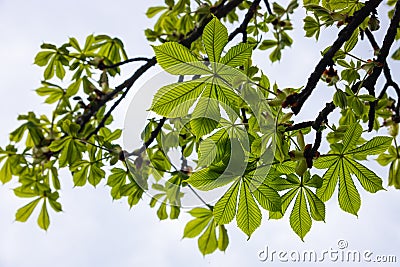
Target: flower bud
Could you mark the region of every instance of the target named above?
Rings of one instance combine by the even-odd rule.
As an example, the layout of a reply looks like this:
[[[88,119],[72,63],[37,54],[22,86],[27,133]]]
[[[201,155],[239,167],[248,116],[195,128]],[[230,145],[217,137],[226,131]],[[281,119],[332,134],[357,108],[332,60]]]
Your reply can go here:
[[[379,30],[380,26],[380,22],[378,18],[374,15],[372,15],[368,22],[368,26],[371,31],[374,31]]]

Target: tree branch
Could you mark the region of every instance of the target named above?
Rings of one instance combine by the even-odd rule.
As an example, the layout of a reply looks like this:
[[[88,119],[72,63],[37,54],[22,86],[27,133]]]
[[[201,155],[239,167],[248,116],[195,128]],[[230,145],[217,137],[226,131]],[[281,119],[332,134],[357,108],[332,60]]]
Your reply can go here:
[[[270,4],[268,0],[264,0],[264,2],[266,6],[268,12],[271,16],[273,14],[272,10],[270,6]]]
[[[230,41],[236,36],[240,33],[241,33],[243,37],[242,41],[243,43],[247,42],[247,28],[249,23],[256,12],[258,8],[261,1],[262,0],[255,0],[250,7],[243,20],[239,27],[236,28],[229,36],[228,41]]]
[[[214,17],[220,18],[224,17],[242,3],[245,0],[233,0],[224,5],[220,5],[216,7],[214,12],[212,13],[216,16]],[[212,17],[208,17],[208,18],[204,20],[202,24],[197,28],[186,38],[180,42],[183,46],[190,47],[191,44],[201,36],[205,27],[209,21],[211,21]]]
[[[400,110],[400,88],[398,84],[393,80],[391,73],[391,71],[387,63],[388,62],[385,62],[383,68],[384,75],[386,79],[386,82],[383,88],[378,97],[378,100],[383,98],[388,88],[391,87],[395,90],[398,97],[396,110],[395,111],[397,116],[399,116]],[[365,32],[369,41],[374,50],[379,52],[380,48],[375,39],[375,38],[372,33],[369,29],[366,29]]]
[[[321,126],[328,121],[328,115],[334,111],[336,107],[333,103],[334,102],[330,102],[326,104],[326,105],[319,113],[317,117],[314,121],[309,121],[303,122],[286,127],[285,131],[291,131],[303,129],[308,127],[312,127],[316,132],[316,135],[314,143],[311,149],[311,151],[310,155],[314,156],[317,152],[320,146],[322,138],[322,135]]]
[[[395,39],[397,33],[397,29],[400,23],[400,1],[397,1],[394,14],[392,18],[388,29],[384,38],[383,43],[376,60],[377,63],[373,70],[372,74],[363,82],[362,87],[366,88],[370,95],[375,96],[375,87],[377,80],[381,74],[384,66],[386,65],[386,60],[389,54],[392,45]],[[370,103],[369,118],[368,131],[372,131],[374,123],[375,117],[375,111],[376,101]],[[369,34],[367,34],[368,39],[370,40]],[[373,47],[376,43],[372,42]],[[371,39],[374,40],[374,38]]]
[[[102,120],[99,125],[94,132],[90,133],[89,136],[96,134],[99,129],[104,126],[104,123],[111,114],[111,113],[119,104],[136,81],[138,79],[148,70],[157,64],[156,56],[150,59],[143,65],[128,79],[125,82],[118,86],[111,92],[101,97],[101,99],[91,103],[91,108],[86,111],[76,122],[81,126],[80,131],[82,131],[84,127],[97,112],[103,106],[115,96],[121,92],[125,89],[127,89],[118,101],[118,103],[110,109]],[[238,6],[244,1],[242,0],[233,0],[224,5],[225,4],[218,5],[215,9],[214,15],[218,18],[224,17]],[[188,37],[179,42],[189,48],[191,44],[201,36],[204,29],[206,25],[211,19],[211,17],[204,20],[200,27],[195,29]]]
[[[343,45],[352,35],[353,33],[366,18],[378,7],[382,0],[370,0],[359,10],[355,13],[350,22],[344,29],[339,32],[338,37],[331,47],[324,55],[315,68],[314,72],[311,74],[305,87],[298,95],[296,95],[291,108],[295,115],[299,113],[303,105],[315,88],[318,82],[326,67],[332,63],[332,59],[336,53]]]
[[[110,65],[105,65],[103,61],[100,62],[97,67],[101,70],[113,68],[116,68],[123,65],[133,62],[145,61],[148,62],[152,59],[149,58],[141,57],[136,57],[138,58],[134,58],[128,59],[124,61],[120,62]]]

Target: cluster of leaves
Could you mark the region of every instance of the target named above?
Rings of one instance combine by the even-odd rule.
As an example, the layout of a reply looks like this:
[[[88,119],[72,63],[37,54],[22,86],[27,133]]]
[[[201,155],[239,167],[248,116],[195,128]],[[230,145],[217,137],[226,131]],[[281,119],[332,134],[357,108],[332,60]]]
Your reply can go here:
[[[289,123],[290,114],[284,114],[281,109],[282,102],[293,90],[284,92],[270,87],[269,82],[265,82],[266,76],[262,75],[254,79],[257,86],[267,91],[271,90],[276,97],[268,101],[272,108],[271,114],[283,113],[277,117],[278,121],[276,130],[277,147],[273,166],[265,166],[257,147],[263,137],[255,126],[245,129],[250,136],[250,145],[246,148],[242,144],[243,154],[250,155],[245,161],[236,150],[233,158],[229,153],[237,139],[238,134],[230,136],[228,132],[238,130],[231,128],[235,121],[226,122],[220,115],[219,110],[216,106],[202,104],[202,98],[205,93],[208,99],[217,99],[223,108],[227,104],[231,109],[244,108],[249,123],[257,117],[247,105],[235,106],[231,103],[216,96],[226,95],[220,87],[219,77],[224,78],[227,72],[222,68],[216,69],[222,61],[229,66],[225,59],[235,51],[239,52],[236,58],[243,55],[243,61],[230,67],[244,66],[243,74],[249,69],[244,50],[233,46],[224,57],[220,57],[228,36],[224,27],[214,18],[206,28],[203,35],[204,46],[210,60],[209,67],[203,64],[186,48],[176,43],[167,43],[154,48],[159,64],[167,71],[173,74],[198,75],[202,78],[165,86],[155,95],[151,109],[160,115],[170,118],[184,117],[198,98],[199,100],[190,116],[194,116],[199,106],[206,116],[201,119],[201,123],[197,123],[197,116],[187,125],[196,140],[201,139],[198,145],[198,170],[190,175],[186,182],[199,190],[208,191],[228,185],[226,192],[222,195],[213,208],[213,222],[218,226],[230,223],[235,217],[238,227],[249,236],[260,226],[262,219],[260,207],[268,211],[272,219],[281,219],[293,201],[290,222],[293,230],[303,239],[311,227],[311,218],[317,221],[325,221],[325,207],[324,202],[330,199],[335,189],[339,187],[339,205],[345,211],[356,215],[360,207],[360,197],[351,177],[357,177],[362,187],[367,191],[373,193],[383,189],[381,179],[356,160],[365,160],[367,156],[384,153],[393,141],[393,137],[376,137],[368,142],[360,138],[362,130],[359,121],[366,116],[366,110],[351,109],[354,113],[351,118],[346,114],[341,117],[339,129],[333,126],[332,131],[328,136],[332,149],[328,154],[320,156],[315,162],[315,168],[329,168],[322,178],[315,174],[311,177],[308,171],[299,171],[298,166],[304,163],[304,146],[300,145],[299,158],[290,158],[289,149],[296,144],[291,137],[299,132],[285,132],[283,125]],[[228,164],[227,157],[234,161],[237,166],[243,161],[247,163],[243,174],[237,176],[234,172],[226,175]],[[351,103],[363,100],[376,100],[372,96],[356,94],[350,90],[347,94],[338,88],[344,95],[345,102]],[[382,104],[382,113],[377,112],[377,117],[389,118],[387,106]],[[233,89],[238,83],[233,83],[224,90],[231,90],[232,96],[239,93]],[[199,239],[199,249],[205,254],[203,241]],[[355,81],[343,81],[348,89]],[[211,246],[216,249],[215,233]],[[343,65],[347,63],[344,58],[338,58]],[[351,51],[347,43],[343,51]],[[253,67],[253,76],[259,71]],[[199,224],[207,222],[196,219]],[[380,100],[386,104],[388,99]],[[245,43],[238,46],[245,47]]]
[[[207,203],[188,212],[194,217],[184,228],[184,238],[198,238],[198,246],[203,255],[228,248],[229,239],[225,225],[235,220],[238,226],[249,238],[262,223],[263,213],[268,213],[268,219],[282,219],[288,214],[291,227],[302,240],[311,229],[312,221],[325,221],[325,205],[338,187],[339,206],[346,212],[357,215],[361,205],[359,189],[374,193],[384,189],[382,179],[359,161],[366,161],[368,156],[378,155],[377,161],[383,165],[390,165],[389,184],[400,189],[400,149],[397,145],[398,123],[394,119],[394,100],[386,93],[378,97],[362,92],[362,84],[380,65],[372,59],[364,60],[354,54],[361,35],[367,28],[374,32],[379,26],[375,13],[368,17],[332,59],[332,64],[321,77],[328,88],[334,88],[332,104],[341,111],[337,125],[329,124],[326,118],[317,130],[319,135],[323,130],[331,149],[326,154],[310,153],[312,145],[304,143],[304,136],[313,134],[310,125],[290,130],[294,124],[289,101],[300,89],[290,88],[282,89],[276,84],[270,84],[269,79],[250,59],[256,47],[262,50],[273,48],[269,59],[273,62],[281,59],[281,50],[292,45],[293,39],[287,34],[292,28],[290,17],[298,6],[298,1],[291,1],[286,8],[276,3],[272,4],[272,13],[263,12],[257,5],[246,25],[244,42],[231,46],[227,28],[212,15],[216,7],[226,1],[212,1],[165,0],[166,6],[151,7],[146,13],[149,18],[159,16],[154,28],[145,31],[149,41],[163,43],[153,47],[157,61],[164,70],[179,77],[179,82],[162,87],[155,95],[150,110],[159,115],[149,120],[141,136],[145,145],[131,153],[124,151],[118,143],[122,131],[111,128],[112,116],[105,116],[106,103],[122,92],[110,86],[108,79],[120,73],[119,67],[111,66],[127,59],[122,42],[115,37],[89,35],[82,47],[74,37],[60,47],[45,43],[35,59],[35,64],[44,68],[44,82],[35,92],[55,107],[51,118],[31,112],[18,118],[24,123],[10,134],[10,144],[4,149],[0,149],[0,180],[7,184],[15,175],[20,185],[14,189],[15,196],[33,199],[17,211],[15,220],[26,221],[40,202],[42,206],[38,219],[39,226],[46,230],[49,226],[48,204],[57,212],[62,210],[58,195],[62,187],[58,173],[59,168],[69,168],[75,186],[91,185],[96,186],[104,180],[110,188],[112,199],[126,198],[131,207],[139,203],[145,190],[155,190],[149,207],[158,206],[156,213],[160,220],[179,218],[185,189],[191,189],[202,202],[201,191],[222,192],[214,205]],[[318,1],[302,1],[309,15],[304,20],[305,36],[319,38],[322,27],[347,25],[350,19],[364,4],[358,1]],[[390,136],[379,136],[368,140],[362,139],[363,125],[371,119],[368,106],[375,102],[374,130],[378,130],[384,126],[390,127]],[[190,48],[178,43],[209,20],[200,39],[192,43]],[[172,163],[170,152],[178,149],[182,155],[182,164],[180,168]],[[228,13],[224,20],[232,24],[239,20],[239,13],[235,10]],[[239,10],[248,10],[254,3],[244,0],[239,6]],[[272,28],[273,39],[261,39]],[[321,178],[313,167],[327,170]],[[193,159],[197,166],[188,166],[187,158]],[[70,82],[66,86],[64,79],[70,75]],[[371,57],[378,55],[377,49]]]
[[[96,68],[100,61],[106,64],[112,64],[128,58],[122,43],[119,39],[101,35],[97,36],[89,35],[83,47],[78,42],[75,38],[71,37],[68,42],[58,47],[51,44],[42,44],[42,50],[35,58],[35,64],[45,68],[42,86],[36,90],[37,94],[44,97],[47,104],[57,104],[50,119],[45,115],[38,116],[32,112],[17,118],[24,123],[10,134],[11,144],[0,150],[1,155],[0,160],[4,161],[0,178],[3,183],[9,182],[13,176],[18,176],[20,186],[14,189],[16,196],[35,199],[17,211],[16,216],[16,221],[26,221],[42,199],[42,208],[37,222],[41,228],[47,230],[50,223],[47,207],[47,203],[57,212],[62,210],[61,205],[58,201],[61,184],[59,178],[58,169],[68,166],[73,176],[74,186],[83,186],[88,182],[94,186],[98,185],[105,176],[104,165],[113,165],[118,161],[119,157],[120,146],[112,143],[121,136],[121,130],[101,129],[98,135],[87,140],[86,136],[90,133],[103,117],[105,107],[99,110],[94,119],[83,128],[78,124],[80,116],[103,95],[112,90],[108,85],[108,76],[114,76],[120,72],[117,68],[101,71]],[[71,82],[66,85],[62,83],[58,84],[54,83],[54,75],[61,81],[66,77],[66,69],[72,73]],[[101,76],[97,86],[93,79],[94,74]],[[80,95],[86,95],[88,103],[85,103]],[[111,123],[112,117],[106,123]]]
[[[259,47],[260,50],[264,50],[268,49],[273,48],[273,50],[269,56],[269,58],[272,62],[279,61],[281,58],[282,51],[285,47],[289,47],[293,44],[293,39],[289,36],[287,32],[293,29],[292,23],[290,19],[290,15],[294,13],[295,9],[299,6],[297,0],[294,0],[289,3],[287,7],[285,8],[275,2],[273,4],[273,11],[274,13],[265,18],[266,22],[271,24],[274,30],[273,35],[274,39],[267,39],[262,41]]]

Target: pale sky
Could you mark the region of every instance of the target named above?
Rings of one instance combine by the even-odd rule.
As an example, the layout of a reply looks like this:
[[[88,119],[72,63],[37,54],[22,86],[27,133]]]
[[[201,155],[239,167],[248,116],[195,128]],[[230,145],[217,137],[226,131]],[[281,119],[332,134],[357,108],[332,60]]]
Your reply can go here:
[[[46,233],[36,225],[37,211],[27,223],[14,222],[15,211],[27,203],[28,199],[17,199],[11,190],[17,184],[9,183],[0,187],[0,267],[51,266],[67,267],[74,266],[122,266],[266,266],[282,266],[277,262],[259,262],[257,253],[267,246],[271,250],[300,251],[313,249],[319,253],[325,250],[336,249],[338,240],[347,240],[349,249],[362,251],[369,250],[376,255],[395,255],[400,262],[400,224],[399,192],[392,188],[373,194],[361,193],[362,205],[358,218],[340,210],[337,201],[337,191],[327,205],[326,223],[315,222],[303,243],[290,228],[288,216],[278,221],[268,221],[266,212],[261,227],[255,232],[250,240],[237,228],[234,222],[227,226],[230,239],[229,247],[225,253],[217,252],[204,258],[197,248],[197,239],[182,239],[184,225],[192,218],[184,213],[178,220],[159,221],[154,210],[148,206],[149,199],[145,196],[141,203],[130,210],[125,200],[113,202],[104,181],[95,189],[89,185],[83,188],[73,188],[71,175],[66,171],[61,173],[62,190],[60,199],[64,212],[57,214],[51,213],[51,226]],[[140,1],[96,1],[0,0],[0,59],[0,91],[2,98],[0,109],[2,130],[0,134],[0,146],[4,147],[8,142],[8,133],[18,126],[17,115],[33,110],[38,113],[44,113],[50,110],[33,90],[39,87],[43,70],[32,64],[42,42],[61,44],[74,35],[81,43],[86,35],[93,33],[104,33],[124,40],[129,57],[152,56],[152,50],[146,41],[143,30],[153,24],[144,16],[148,6],[162,4],[162,0]],[[283,53],[281,65],[268,62],[267,55],[259,54],[255,63],[261,65],[272,81],[276,80],[282,87],[303,86],[317,62],[319,53],[328,43],[316,44],[314,39],[303,41],[295,39],[294,47]],[[332,93],[332,89],[319,85],[316,94],[307,102],[314,104],[304,108],[303,118],[316,113],[324,103],[321,99]],[[129,96],[117,111],[115,127],[122,128],[126,110],[133,96]],[[387,185],[387,169],[379,167],[372,159],[369,166],[379,174]],[[391,66],[395,80],[399,80],[400,63],[394,62]],[[128,77],[138,64],[126,67],[119,81]],[[141,79],[136,86],[136,90],[157,71],[156,67],[152,72]],[[302,23],[298,23],[294,32],[295,37],[303,37]],[[321,38],[332,40],[336,37],[322,34]],[[353,266],[337,262],[332,266]],[[304,14],[299,9],[297,18]],[[367,266],[385,266],[371,263]],[[366,43],[365,48],[370,51]]]

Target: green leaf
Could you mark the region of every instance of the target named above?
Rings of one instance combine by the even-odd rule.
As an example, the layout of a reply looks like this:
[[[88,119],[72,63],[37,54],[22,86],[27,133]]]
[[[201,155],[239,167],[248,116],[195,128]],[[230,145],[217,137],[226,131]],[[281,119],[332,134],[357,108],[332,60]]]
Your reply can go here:
[[[198,166],[207,166],[214,162],[219,162],[226,155],[227,151],[230,151],[230,145],[228,133],[225,129],[221,129],[210,137],[202,141],[199,146],[199,150],[198,154],[199,154]]]
[[[380,178],[373,172],[364,166],[357,162],[353,160],[345,158],[347,159],[346,166],[352,171],[350,172],[354,173],[357,178],[363,187],[363,188],[369,192],[374,193],[380,190],[385,190],[382,186],[382,179]]]
[[[166,209],[166,202],[164,202],[166,201],[162,202],[158,210],[157,211],[157,215],[160,220],[164,220],[168,218],[168,215]]]
[[[148,18],[152,18],[162,11],[167,9],[167,7],[163,6],[154,6],[156,7],[151,7],[147,10],[146,15]]]
[[[329,168],[334,165],[337,161],[338,160],[338,156],[334,155],[329,155],[328,153],[328,155],[323,157],[319,157],[318,159],[314,161],[313,166],[318,169],[324,169]]]
[[[290,215],[290,224],[295,233],[300,237],[303,242],[306,234],[310,231],[312,223],[310,215],[308,211],[306,200],[305,196],[303,192],[304,188],[300,188],[299,192],[296,199],[293,209]]]
[[[231,67],[236,67],[244,65],[244,64],[247,60],[251,58],[252,53],[254,46],[255,45],[245,43],[241,43],[237,45],[229,49],[229,50],[223,58],[222,58],[220,63]]]
[[[305,187],[305,191],[307,198],[312,218],[317,221],[325,221],[325,205],[310,189],[306,188]]]
[[[218,241],[217,241],[215,225],[212,221],[207,228],[203,234],[199,237],[198,241],[198,245],[200,252],[204,255],[210,254],[216,250],[218,246]]]
[[[0,181],[4,184],[10,181],[12,178],[13,162],[11,157],[7,157],[7,158],[2,167],[0,170]]]
[[[193,173],[187,180],[188,183],[198,189],[204,191],[208,191],[225,185],[231,182],[232,182],[232,180],[236,178],[229,175],[225,175],[221,172],[217,172],[208,168],[204,168],[206,169],[203,169]]]
[[[224,225],[219,225],[218,245],[218,249],[221,251],[225,251],[229,243],[229,238],[227,232],[227,231]]]
[[[46,68],[44,72],[44,79],[47,80],[51,79],[54,75],[55,70],[55,66],[56,62],[54,56],[50,61]]]
[[[321,26],[318,20],[319,19],[314,19],[314,18],[310,16],[306,16],[306,17],[304,20],[304,29],[306,32],[305,36],[307,37],[311,37],[315,35],[316,40],[318,40],[320,32],[320,28]],[[317,16],[316,18],[318,18]]]
[[[384,154],[380,154],[377,159],[376,159],[378,163],[382,166],[386,166],[392,162],[397,159],[397,155],[395,154],[390,154],[392,153],[387,154],[383,153]],[[389,150],[390,151],[392,147],[390,147]]]
[[[392,54],[391,58],[395,60],[400,60],[400,48],[399,48]]]
[[[344,46],[344,51],[348,53],[349,52],[355,47],[358,41],[359,30],[357,28],[353,33],[349,40],[347,41],[346,42]]]
[[[220,111],[216,93],[217,91],[214,84],[208,84],[206,87],[195,108],[192,115],[192,119],[190,123],[192,130],[198,139],[203,136],[212,132],[218,125],[220,118]]]
[[[354,184],[347,166],[346,166],[342,160],[340,165],[339,184],[339,193],[338,197],[340,206],[344,211],[348,212],[357,216],[357,212],[359,211],[361,205],[361,201],[360,196]]]
[[[57,60],[55,63],[56,76],[61,80],[64,78],[65,74],[64,66],[63,65],[61,61]]]
[[[355,146],[360,138],[363,130],[361,126],[357,123],[353,123],[355,124],[350,125],[348,129],[346,131],[343,138],[343,143],[342,153],[346,153],[347,152]]]
[[[248,234],[249,239],[252,234],[261,224],[262,215],[260,210],[252,195],[246,182],[242,181],[241,186],[239,201],[236,219],[238,227],[246,234]]]
[[[168,42],[158,46],[153,46],[156,56],[158,62],[163,69],[169,73],[175,75],[203,75],[210,74],[211,72],[204,63],[198,60],[189,50],[189,49],[182,45],[174,42]]]
[[[93,186],[97,186],[100,182],[105,176],[105,171],[101,169],[99,164],[91,164],[90,171],[88,179],[89,183],[93,185]]]
[[[236,212],[237,201],[240,185],[240,184],[239,180],[234,183],[233,183],[229,189],[218,201],[215,205],[213,212],[215,221],[218,225],[227,224],[232,221],[235,216]]]
[[[38,218],[37,222],[40,228],[44,229],[42,230],[47,230],[50,224],[50,220],[48,212],[46,203],[46,199],[44,199],[44,200],[41,211]]]
[[[86,183],[89,171],[90,163],[86,161],[80,161],[76,163],[75,163],[72,168],[73,168],[73,176],[74,186],[84,186]]]
[[[380,154],[386,151],[392,143],[393,139],[392,137],[380,136],[373,138],[363,145],[354,149],[348,151],[346,154],[351,154],[357,156],[364,156],[375,155]]]
[[[192,220],[187,223],[184,229],[184,233],[183,237],[189,238],[193,238],[199,235],[200,235],[210,222],[211,219],[212,221],[212,216],[205,216],[203,217],[197,218]]]
[[[76,95],[78,93],[81,83],[81,81],[83,80],[79,79],[73,83],[67,88],[66,92],[66,96],[69,97]]]
[[[338,180],[340,169],[340,164],[344,160],[340,159],[326,171],[322,178],[323,180],[322,186],[316,190],[318,198],[325,202],[331,198],[335,190]]]
[[[42,67],[48,64],[49,61],[52,56],[54,56],[55,52],[53,51],[42,51],[38,53],[35,58],[34,63],[35,64]]]
[[[220,57],[224,48],[228,41],[228,33],[226,28],[215,16],[206,26],[203,33],[202,38],[204,45],[206,51],[210,62],[220,62]]]
[[[81,52],[81,49],[78,42],[76,38],[72,37],[70,37],[69,40],[69,44],[75,49],[80,52]]]
[[[272,219],[281,219],[285,213],[289,205],[295,197],[298,191],[299,187],[298,187],[291,189],[282,196],[281,201],[282,201],[281,212],[270,212],[269,214],[269,218]]]
[[[62,89],[55,87],[42,87],[37,89],[36,88],[36,93],[41,96],[48,96],[46,100],[45,99],[45,103],[51,104],[54,103],[62,98],[64,94],[64,92]]]
[[[160,115],[171,118],[184,116],[188,114],[189,109],[200,95],[211,78],[209,77],[204,77],[196,80],[173,84],[162,87],[155,95],[150,109]]]
[[[34,209],[35,209],[39,202],[41,198],[38,198],[36,199],[24,206],[18,209],[18,210],[15,217],[16,221],[25,222],[31,215]]]
[[[260,50],[266,50],[277,46],[278,44],[279,43],[275,40],[263,40],[260,46],[259,47]]]
[[[196,218],[207,217],[212,217],[213,215],[212,211],[211,210],[207,208],[202,208],[199,207],[191,209],[188,213],[192,216]]]
[[[284,14],[286,12],[285,8],[284,8],[280,5],[278,3],[274,2],[272,8],[273,8],[273,12],[280,16]]]
[[[111,194],[113,198],[113,199],[117,199],[121,198],[121,194],[120,190],[122,186],[126,184],[126,180],[127,174],[125,170],[119,168],[115,168],[111,170],[112,174],[108,177],[107,184],[108,186],[112,187]]]
[[[249,186],[252,193],[255,198],[260,205],[262,207],[267,210],[277,212],[277,211],[281,212],[281,199],[279,194],[274,189],[267,185],[268,184],[263,183],[259,185],[253,181],[249,179]]]

